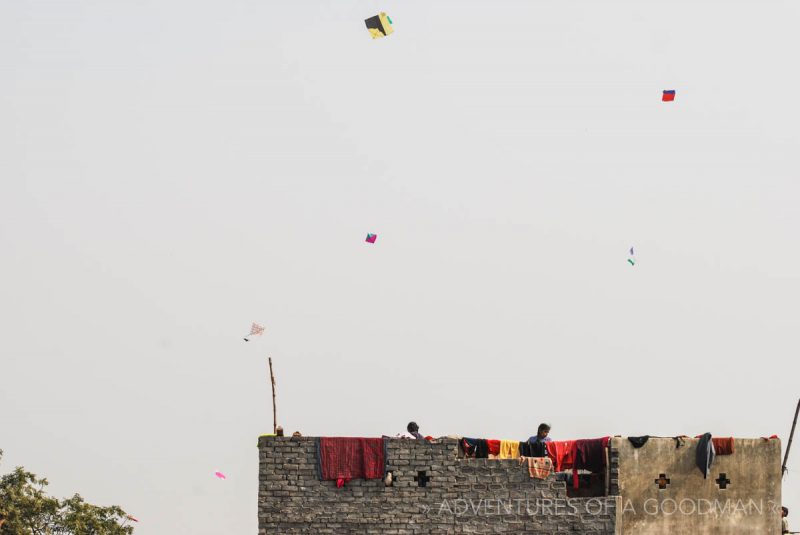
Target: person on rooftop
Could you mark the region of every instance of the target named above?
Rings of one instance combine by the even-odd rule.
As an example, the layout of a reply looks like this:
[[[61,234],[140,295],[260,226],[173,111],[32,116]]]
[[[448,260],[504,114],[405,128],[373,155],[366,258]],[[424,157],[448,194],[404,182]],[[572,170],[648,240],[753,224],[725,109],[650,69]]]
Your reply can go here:
[[[537,435],[531,437],[527,440],[532,444],[539,442],[549,442],[553,440],[548,436],[551,429],[550,425],[546,423],[541,423],[538,427],[537,431]]]
[[[411,421],[407,426],[407,430],[409,434],[413,436],[413,438],[420,440],[424,440],[424,438],[419,432],[419,427],[416,422]]]
[[[530,451],[530,455],[534,457],[543,457],[547,456],[546,443],[553,440],[548,436],[551,428],[549,424],[545,423],[541,423],[538,427],[536,436],[531,436],[528,440]]]
[[[787,507],[782,507],[781,515],[782,517],[782,533],[785,534],[791,533],[789,530],[788,521],[786,517],[788,517],[789,511]]]

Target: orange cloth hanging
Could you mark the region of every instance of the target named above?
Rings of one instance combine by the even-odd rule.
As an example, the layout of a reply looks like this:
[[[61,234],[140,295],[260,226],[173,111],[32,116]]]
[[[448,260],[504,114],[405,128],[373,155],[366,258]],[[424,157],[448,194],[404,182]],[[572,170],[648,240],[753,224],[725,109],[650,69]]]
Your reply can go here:
[[[548,457],[523,457],[519,459],[521,463],[527,462],[530,478],[545,479],[551,475],[553,471],[553,461]]]

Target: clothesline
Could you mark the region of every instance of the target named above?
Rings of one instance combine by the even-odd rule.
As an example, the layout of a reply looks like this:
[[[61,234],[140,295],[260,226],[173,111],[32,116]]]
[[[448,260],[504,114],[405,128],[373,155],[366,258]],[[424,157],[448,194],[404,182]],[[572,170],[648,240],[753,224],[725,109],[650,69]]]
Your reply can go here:
[[[609,436],[599,438],[541,442],[483,439],[450,436],[445,438],[458,438],[458,448],[468,458],[526,459],[532,477],[546,477],[552,472],[572,471],[573,488],[579,488],[579,471],[595,474],[604,474],[609,464]],[[319,437],[317,441],[318,469],[320,480],[337,480],[337,486],[341,486],[350,479],[379,479],[385,477],[387,462],[387,442],[390,438]],[[710,433],[695,437],[699,439],[695,453],[697,466],[706,478],[716,455],[734,455],[735,443],[733,437],[712,437]],[[646,435],[626,438],[636,449],[645,447],[651,436]],[[675,439],[677,448],[683,447],[688,436],[658,437]],[[433,441],[432,437],[424,437],[428,440],[416,439],[422,442]],[[763,440],[777,439],[773,436]]]
[[[572,469],[573,483],[573,488],[579,488],[578,470],[586,470],[592,473],[601,473],[605,471],[607,461],[606,450],[610,436],[593,439],[582,439],[566,441],[532,442],[525,442],[502,440],[486,439],[462,438],[459,444],[466,457],[487,458],[491,455],[500,459],[510,459],[522,457],[549,458],[556,472]]]

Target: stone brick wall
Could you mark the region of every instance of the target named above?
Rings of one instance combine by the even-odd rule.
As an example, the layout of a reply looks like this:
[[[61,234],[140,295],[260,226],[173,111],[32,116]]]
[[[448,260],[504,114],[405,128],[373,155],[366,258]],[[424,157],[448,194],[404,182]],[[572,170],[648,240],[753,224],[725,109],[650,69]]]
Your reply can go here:
[[[608,470],[609,478],[609,494],[612,496],[617,496],[620,494],[619,479],[619,471],[620,457],[619,442],[615,440],[611,440],[609,444],[609,466]]]
[[[334,481],[320,481],[317,472],[316,440],[312,437],[260,437],[259,442],[260,469],[258,506],[259,535],[311,533],[349,535],[354,534],[411,535],[508,533],[532,535],[599,534],[615,534],[618,526],[619,497],[590,499],[566,498],[566,484],[551,477],[546,480],[531,479],[518,460],[457,459],[457,441],[445,440],[438,443],[408,440],[389,440],[387,451],[387,470],[393,472],[394,484],[387,488],[381,480],[352,480],[339,490]]]

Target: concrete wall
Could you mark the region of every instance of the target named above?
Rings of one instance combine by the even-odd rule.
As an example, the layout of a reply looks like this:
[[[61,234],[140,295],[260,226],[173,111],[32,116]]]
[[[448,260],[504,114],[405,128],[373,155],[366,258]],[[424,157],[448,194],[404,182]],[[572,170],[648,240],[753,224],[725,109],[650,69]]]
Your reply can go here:
[[[308,533],[348,535],[379,534],[385,535],[488,534],[564,535],[569,534],[615,534],[618,523],[618,497],[593,499],[567,499],[565,482],[532,479],[517,460],[457,459],[457,441],[447,440],[433,444],[422,441],[390,440],[388,447],[388,470],[393,472],[395,481],[393,487],[386,487],[380,480],[352,480],[342,489],[336,489],[335,481],[319,481],[316,464],[316,442],[314,438],[260,437],[259,442],[260,467],[258,508],[259,535]],[[430,479],[425,487],[420,487],[414,477],[423,470]]]
[[[654,535],[702,535],[749,534],[778,535],[780,531],[781,477],[780,440],[736,439],[734,455],[716,457],[708,479],[704,479],[694,460],[698,439],[687,439],[682,447],[676,449],[676,440],[669,438],[652,438],[642,447],[636,450],[626,438],[613,438],[610,444],[612,461],[612,493],[618,489],[622,505],[622,533]],[[656,481],[662,473],[670,480],[665,489],[660,489]],[[729,481],[723,490],[716,481],[723,472]]]

